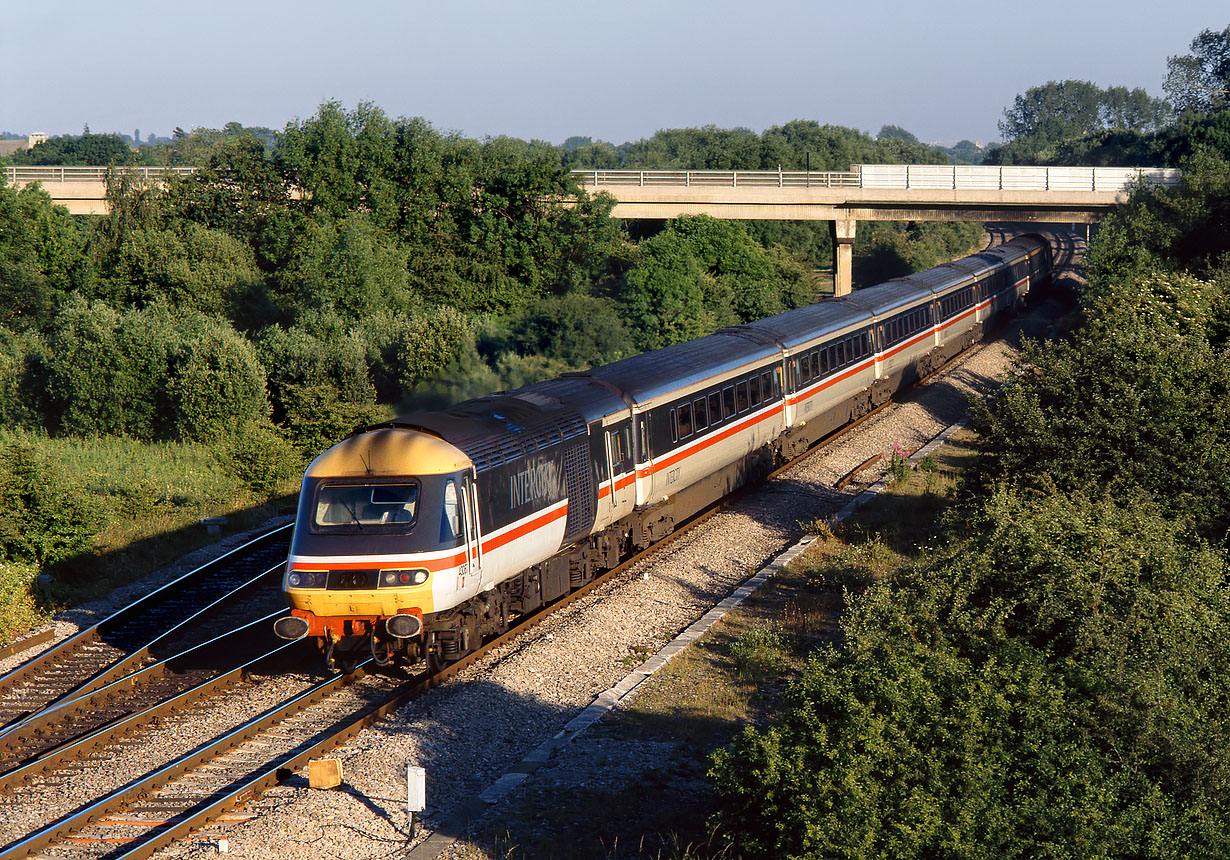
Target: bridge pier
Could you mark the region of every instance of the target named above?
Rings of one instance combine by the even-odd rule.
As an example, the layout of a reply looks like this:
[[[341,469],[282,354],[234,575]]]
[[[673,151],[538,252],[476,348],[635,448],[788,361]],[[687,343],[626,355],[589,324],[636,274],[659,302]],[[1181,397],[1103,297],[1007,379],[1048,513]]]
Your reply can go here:
[[[848,296],[852,290],[852,259],[857,220],[852,219],[838,219],[830,222],[833,241],[834,262],[833,266],[834,284],[834,296]]]

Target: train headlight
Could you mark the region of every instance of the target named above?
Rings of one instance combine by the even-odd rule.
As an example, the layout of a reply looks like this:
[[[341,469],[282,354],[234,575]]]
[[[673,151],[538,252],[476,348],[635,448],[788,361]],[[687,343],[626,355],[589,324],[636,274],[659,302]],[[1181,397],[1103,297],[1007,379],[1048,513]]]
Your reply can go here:
[[[297,570],[290,573],[287,578],[287,585],[292,588],[325,588],[328,575],[326,571],[313,571]]]
[[[412,570],[382,570],[380,582],[383,587],[402,587],[425,584],[429,577],[429,572],[424,569],[414,569]]]

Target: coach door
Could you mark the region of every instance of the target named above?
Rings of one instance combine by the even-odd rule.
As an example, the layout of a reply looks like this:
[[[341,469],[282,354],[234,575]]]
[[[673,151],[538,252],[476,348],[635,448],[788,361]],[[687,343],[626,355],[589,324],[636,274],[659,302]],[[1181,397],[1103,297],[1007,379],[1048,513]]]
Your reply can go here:
[[[608,473],[611,477],[610,485],[611,489],[610,496],[612,519],[618,519],[631,511],[635,504],[636,493],[630,421],[624,421],[607,428],[605,432],[605,443]]]
[[[462,482],[460,506],[462,511],[461,522],[466,550],[466,558],[464,579],[466,584],[482,581],[482,557],[481,538],[479,526],[477,495],[473,478],[467,475]]]

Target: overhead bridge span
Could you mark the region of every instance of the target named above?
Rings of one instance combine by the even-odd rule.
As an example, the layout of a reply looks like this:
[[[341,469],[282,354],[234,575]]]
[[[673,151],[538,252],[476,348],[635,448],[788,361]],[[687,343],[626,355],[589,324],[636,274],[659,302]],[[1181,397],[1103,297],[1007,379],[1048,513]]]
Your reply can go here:
[[[831,222],[834,241],[834,274],[836,294],[843,295],[851,289],[852,248],[858,221],[990,221],[1094,223],[1141,185],[1175,185],[1181,175],[1175,169],[1005,166],[873,165],[854,165],[850,171],[674,171],[600,170],[574,171],[574,176],[587,191],[608,193],[616,199],[612,217],[631,219],[666,219],[703,213],[718,218],[749,220],[822,220]]]

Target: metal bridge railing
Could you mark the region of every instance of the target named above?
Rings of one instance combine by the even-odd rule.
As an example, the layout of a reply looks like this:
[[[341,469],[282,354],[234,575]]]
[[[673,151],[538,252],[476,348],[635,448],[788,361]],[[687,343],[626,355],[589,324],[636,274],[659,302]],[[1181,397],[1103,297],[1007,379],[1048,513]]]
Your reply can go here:
[[[1111,167],[1065,167],[926,165],[853,165],[851,171],[743,171],[605,170],[573,170],[573,174],[583,187],[738,187],[819,188],[852,187],[888,189],[948,190],[1118,192],[1140,184],[1172,186],[1179,182],[1180,170],[1165,168]],[[104,182],[111,168],[87,166],[9,166],[4,168],[7,184],[93,182]],[[155,183],[170,175],[183,176],[196,172],[196,167],[131,167],[114,169]]]
[[[9,185],[48,182],[64,183],[73,182],[104,182],[112,168],[89,166],[6,166],[4,170],[6,179]],[[169,175],[185,176],[196,172],[197,168],[193,167],[124,167],[113,169],[117,173],[122,173],[132,176],[139,176],[148,181],[158,181]]]
[[[891,189],[946,190],[1115,192],[1125,190],[1138,183],[1171,186],[1177,184],[1180,174],[1176,169],[1127,167],[1121,168],[929,165],[853,165],[851,171],[711,171],[633,170],[574,170],[573,174],[584,187],[655,186],[692,187],[853,187]]]
[[[574,170],[573,174],[583,186],[663,186],[772,187],[859,187],[859,174],[854,171],[718,171],[714,170],[694,171],[647,170]]]

